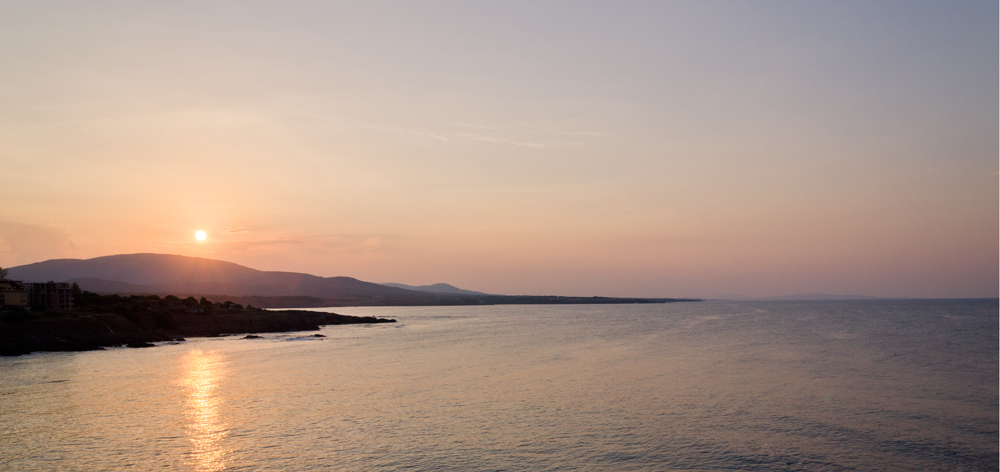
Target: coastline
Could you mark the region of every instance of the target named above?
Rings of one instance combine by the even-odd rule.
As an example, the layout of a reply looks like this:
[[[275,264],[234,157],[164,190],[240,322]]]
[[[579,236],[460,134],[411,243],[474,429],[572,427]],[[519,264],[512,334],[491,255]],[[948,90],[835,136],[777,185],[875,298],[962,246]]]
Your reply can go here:
[[[251,309],[217,313],[143,313],[126,316],[113,313],[59,312],[6,312],[0,322],[0,356],[16,356],[38,352],[72,352],[98,350],[108,347],[153,347],[154,342],[183,341],[185,337],[301,331],[316,331],[326,325],[392,323],[397,320],[371,317],[357,317],[324,312],[293,310],[274,311]]]
[[[220,297],[226,302],[214,303],[203,296],[200,300],[191,295],[183,299],[177,296],[100,294],[82,290],[75,284],[66,290],[68,303],[64,306],[34,306],[39,312],[24,307],[0,311],[0,356],[15,356],[37,352],[67,352],[97,350],[108,347],[153,347],[156,342],[180,342],[189,336],[210,337],[232,334],[272,333],[298,331],[316,331],[326,325],[392,323],[392,319],[350,316],[307,309],[354,306],[437,306],[518,304],[522,305],[583,304],[642,304],[702,301],[697,299],[657,299],[594,297],[468,295],[440,295],[405,298],[349,297],[326,299],[307,297]]]
[[[606,304],[650,304],[692,302],[700,302],[705,300],[698,298],[635,298],[594,296],[590,297],[581,297],[546,295],[475,295],[422,293],[417,296],[403,298],[352,296],[328,297],[300,296],[240,296],[191,293],[190,296],[197,298],[202,296],[231,300],[235,302],[267,309],[354,307],[363,306],[468,306],[491,305],[561,305],[576,304],[583,305]]]

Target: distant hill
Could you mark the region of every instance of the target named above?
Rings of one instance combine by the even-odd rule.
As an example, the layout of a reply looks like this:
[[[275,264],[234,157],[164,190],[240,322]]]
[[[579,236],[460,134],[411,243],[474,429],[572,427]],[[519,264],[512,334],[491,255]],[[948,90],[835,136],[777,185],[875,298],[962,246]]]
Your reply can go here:
[[[32,282],[77,282],[83,289],[103,293],[166,293],[189,294],[221,294],[237,296],[308,296],[324,298],[350,297],[401,298],[421,297],[423,293],[361,281],[348,277],[321,277],[303,273],[262,271],[232,263],[204,258],[161,254],[130,254],[99,257],[91,259],[57,259],[10,268],[9,278]]]
[[[382,283],[381,285],[409,290],[422,292],[452,294],[475,295],[486,295],[485,293],[461,289],[446,283],[440,283],[429,285],[417,286],[395,283]]]
[[[107,294],[149,294],[205,297],[218,302],[220,297],[242,304],[271,308],[353,306],[540,304],[661,303],[677,301],[696,301],[692,299],[648,299],[632,298],[493,295],[459,289],[447,284],[412,287],[400,284],[376,284],[348,277],[322,277],[301,273],[258,270],[232,263],[204,258],[162,254],[126,254],[85,259],[57,259],[10,268],[9,278],[29,282],[76,282],[83,290]]]

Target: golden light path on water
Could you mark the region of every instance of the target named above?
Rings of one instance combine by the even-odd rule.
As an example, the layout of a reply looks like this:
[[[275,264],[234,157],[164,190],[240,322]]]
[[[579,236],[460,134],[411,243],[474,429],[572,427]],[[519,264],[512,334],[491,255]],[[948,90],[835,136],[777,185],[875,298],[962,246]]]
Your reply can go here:
[[[193,469],[202,472],[219,471],[225,469],[226,453],[221,443],[228,433],[228,428],[221,414],[222,398],[218,391],[220,382],[225,376],[227,371],[225,354],[215,351],[203,351],[199,349],[193,349],[181,358],[182,384],[186,389],[184,413],[187,420],[185,426],[187,433],[192,444],[191,456]]]
[[[865,300],[798,302],[707,302],[686,304],[536,305],[425,307],[337,307],[339,314],[398,319],[395,324],[326,326],[319,339],[308,333],[268,333],[254,340],[233,336],[199,338],[150,348],[0,357],[0,471],[343,471],[700,470],[810,471],[879,470],[998,470],[998,301],[994,300]]]

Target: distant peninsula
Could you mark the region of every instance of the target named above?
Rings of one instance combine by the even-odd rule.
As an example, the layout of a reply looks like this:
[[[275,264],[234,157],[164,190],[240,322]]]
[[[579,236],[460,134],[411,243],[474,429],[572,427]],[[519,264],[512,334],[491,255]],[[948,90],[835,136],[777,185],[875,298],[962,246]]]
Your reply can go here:
[[[537,304],[638,304],[701,301],[689,298],[655,298],[583,297],[548,295],[499,295],[465,290],[443,283],[420,286],[370,283],[349,277],[321,277],[304,273],[262,271],[225,261],[166,254],[126,254],[85,259],[59,259],[12,267],[7,272],[7,279],[41,291],[44,287],[73,287],[72,303],[39,308],[36,301],[16,302],[33,308],[19,310],[4,306],[0,316],[0,356],[18,355],[39,351],[82,351],[114,346],[146,347],[155,342],[179,341],[186,336],[216,336],[226,334],[317,330],[324,325],[368,323],[389,323],[395,320],[299,310],[272,310],[282,308],[309,308],[351,306],[431,306]]]
[[[317,330],[324,325],[392,323],[396,320],[382,318],[349,316],[332,313],[297,310],[267,310],[242,305],[228,300],[221,303],[190,297],[183,299],[171,295],[162,298],[156,295],[135,296],[102,295],[84,291],[73,285],[73,308],[60,310],[5,310],[0,313],[0,356],[13,356],[42,351],[85,351],[117,346],[138,347],[152,347],[154,342],[180,342],[187,336],[218,336],[226,334],[239,334]]]
[[[104,294],[133,295],[166,295],[227,300],[240,304],[266,308],[300,308],[354,306],[429,306],[527,304],[626,304],[701,301],[693,298],[645,298],[514,295],[500,295],[465,290],[446,284],[417,286],[372,283],[345,276],[323,277],[302,273],[258,270],[233,263],[211,259],[176,255],[143,253],[106,256],[89,259],[57,259],[9,268],[9,278],[29,282],[54,282],[77,283],[83,290]]]

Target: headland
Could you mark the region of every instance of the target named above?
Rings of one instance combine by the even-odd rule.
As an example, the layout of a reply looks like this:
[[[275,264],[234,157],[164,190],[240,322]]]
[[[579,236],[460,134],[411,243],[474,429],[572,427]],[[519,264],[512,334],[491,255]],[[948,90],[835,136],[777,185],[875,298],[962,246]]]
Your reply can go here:
[[[4,311],[0,314],[0,356],[13,356],[42,351],[85,351],[117,346],[138,347],[150,347],[156,342],[183,341],[185,336],[218,336],[228,334],[301,331],[314,331],[325,325],[393,323],[393,319],[348,316],[333,313],[298,310],[266,310],[227,301],[218,304],[203,297],[199,300],[192,297],[182,299],[178,297],[101,295],[76,289],[73,294],[73,308],[65,310],[30,311],[26,310]]]

